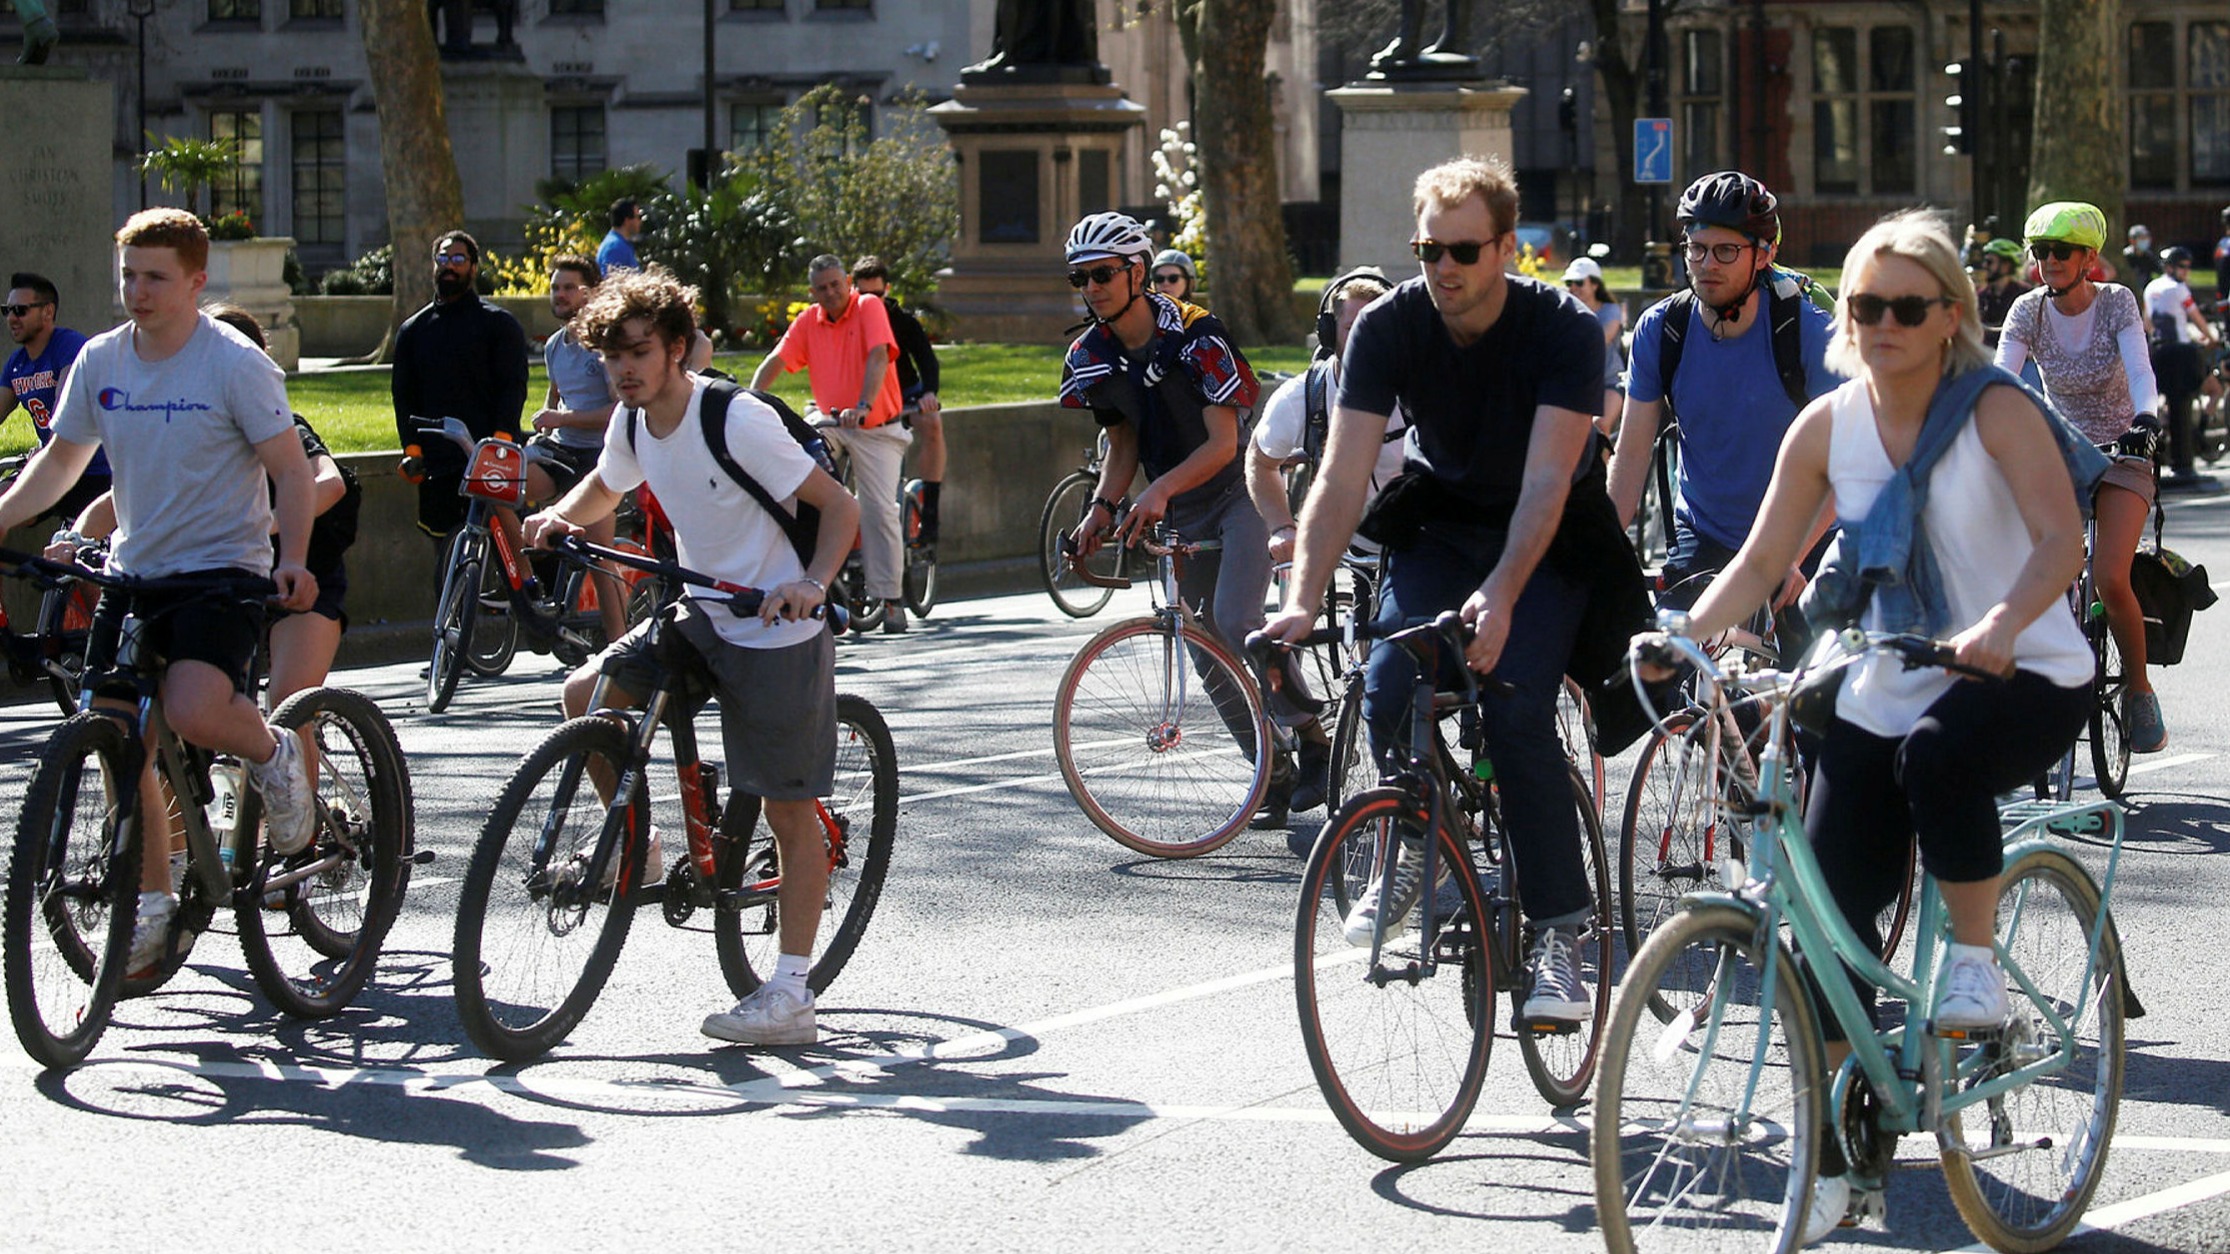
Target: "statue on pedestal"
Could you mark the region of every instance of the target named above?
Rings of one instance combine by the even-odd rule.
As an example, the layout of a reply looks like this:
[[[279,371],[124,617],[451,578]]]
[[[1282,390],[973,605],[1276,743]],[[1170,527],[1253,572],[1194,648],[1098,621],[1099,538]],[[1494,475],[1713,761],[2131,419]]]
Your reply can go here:
[[[59,30],[40,0],[13,0],[13,7],[24,27],[24,42],[17,63],[24,65],[43,65],[59,40]]]
[[[484,59],[516,59],[523,56],[514,39],[514,27],[519,11],[519,0],[428,0],[429,20],[435,24],[440,58],[447,60]],[[491,12],[496,18],[497,28],[496,41],[491,45],[473,45],[472,40],[475,9]]]
[[[1442,0],[1444,7],[1442,30],[1432,45],[1419,49],[1425,0],[1401,0],[1399,25],[1394,39],[1372,58],[1370,80],[1453,80],[1474,79],[1480,77],[1480,62],[1469,52],[1472,0]]]
[[[964,68],[960,77],[964,85],[979,86],[1021,83],[1109,83],[1112,73],[1097,59],[1097,34],[1092,0],[999,0],[995,14],[992,56],[981,62]]]

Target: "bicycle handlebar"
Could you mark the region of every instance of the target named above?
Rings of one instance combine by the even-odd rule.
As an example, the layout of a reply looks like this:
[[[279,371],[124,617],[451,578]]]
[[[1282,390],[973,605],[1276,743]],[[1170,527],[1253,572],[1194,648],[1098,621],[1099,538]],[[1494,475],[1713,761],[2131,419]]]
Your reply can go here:
[[[278,589],[269,577],[248,575],[211,577],[143,577],[118,574],[86,566],[78,562],[63,562],[0,547],[0,573],[28,579],[45,587],[57,586],[66,581],[82,581],[103,588],[138,593],[185,592],[207,593],[213,599],[260,600],[274,598]]]
[[[607,561],[722,593],[720,598],[700,598],[724,604],[740,616],[749,617],[758,615],[764,601],[765,591],[713,577],[672,562],[595,544],[572,535],[560,535],[548,540],[545,546],[549,551],[578,562]],[[833,612],[838,631],[848,627],[849,614],[842,606],[832,607],[825,601],[811,612],[810,618],[824,619]]]
[[[1745,671],[1739,676],[1744,687],[1760,690],[1791,687],[1801,679],[1854,664],[1870,652],[1884,650],[1898,654],[1907,670],[1930,666],[1975,679],[2001,681],[2006,677],[1959,662],[1954,646],[1918,633],[1871,632],[1851,627],[1831,637],[1842,653],[1802,667]],[[1685,613],[1660,612],[1658,632],[1635,636],[1628,649],[1628,663],[1637,692],[1643,694],[1644,709],[1653,715],[1639,670],[1642,663],[1691,666],[1717,689],[1735,679],[1703,645],[1689,634]]]
[[[469,458],[479,441],[462,420],[452,417],[436,419],[414,416],[410,420],[419,431],[442,435],[458,446]],[[554,455],[527,440],[506,440],[520,450],[524,464],[537,464],[555,461]]]
[[[1187,557],[1203,553],[1219,551],[1223,547],[1222,540],[1187,541],[1164,521],[1154,524],[1154,536],[1141,536],[1131,545],[1157,558],[1168,556]],[[1088,585],[1121,591],[1133,586],[1129,578],[1097,575],[1079,563],[1074,535],[1072,531],[1063,533],[1058,546],[1071,574]],[[1106,532],[1111,532],[1120,526],[1127,515],[1127,511],[1110,519]]]

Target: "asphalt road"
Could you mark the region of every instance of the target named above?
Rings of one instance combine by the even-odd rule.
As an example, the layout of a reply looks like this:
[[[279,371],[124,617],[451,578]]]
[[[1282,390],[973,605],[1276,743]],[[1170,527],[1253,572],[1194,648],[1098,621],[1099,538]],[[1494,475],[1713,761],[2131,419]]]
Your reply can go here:
[[[864,943],[822,1003],[818,1048],[762,1051],[716,1046],[697,1032],[702,1015],[728,1004],[709,937],[641,915],[602,998],[568,1042],[538,1062],[497,1067],[465,1045],[451,999],[448,953],[457,877],[491,798],[515,762],[556,719],[557,670],[527,655],[501,681],[468,681],[446,715],[420,713],[414,664],[347,673],[393,714],[414,774],[420,842],[440,858],[418,872],[374,985],[336,1020],[285,1022],[256,994],[229,936],[205,936],[185,974],[155,997],[128,1003],[86,1066],[43,1075],[7,1040],[0,1058],[0,1248],[513,1248],[567,1241],[595,1249],[707,1244],[1010,1250],[1054,1248],[1596,1248],[1583,1107],[1552,1113],[1535,1096],[1512,1040],[1497,1043],[1486,1092],[1466,1133],[1430,1164],[1393,1168],[1353,1145],[1327,1112],[1302,1054],[1290,982],[1292,901],[1313,815],[1285,834],[1249,833],[1214,856],[1184,864],[1138,860],[1090,827],[1060,784],[1048,734],[1052,693],[1067,658],[1124,603],[1079,624],[1036,595],[948,604],[906,637],[850,641],[839,652],[839,688],[868,695],[889,717],[899,749],[903,806],[895,867]],[[2116,906],[2133,981],[2152,1013],[2132,1025],[2119,1133],[2081,1250],[2230,1250],[2230,1017],[2219,1013],[2230,821],[2230,609],[2201,617],[2187,664],[2160,675],[2174,743],[2139,766]],[[1890,1227],[1837,1235],[1830,1245],[1945,1250],[1969,1245],[1921,1137],[1906,1139],[1890,1196]],[[2230,497],[2174,506],[2170,544],[2230,577]],[[12,813],[50,714],[26,705],[0,713],[0,810]],[[1615,808],[1628,763],[1609,768]]]

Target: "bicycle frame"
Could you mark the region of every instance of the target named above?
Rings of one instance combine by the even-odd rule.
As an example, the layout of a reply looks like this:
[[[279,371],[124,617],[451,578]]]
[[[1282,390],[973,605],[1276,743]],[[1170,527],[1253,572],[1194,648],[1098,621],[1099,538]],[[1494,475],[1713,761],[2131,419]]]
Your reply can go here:
[[[1194,554],[1221,550],[1221,541],[1188,541],[1157,523],[1158,538],[1140,539],[1138,546],[1157,559],[1157,572],[1149,587],[1153,605],[1147,615],[1161,623],[1173,642],[1179,640],[1181,624],[1207,633],[1198,615],[1180,594],[1184,560]],[[1164,664],[1170,668],[1163,685],[1171,703],[1163,721],[1169,726],[1182,726],[1191,700],[1192,671],[1187,648],[1168,648]],[[1122,591],[1134,583],[1126,576],[1102,577],[1088,570],[1070,550],[1065,554],[1073,572],[1085,583]],[[1291,734],[1270,721],[1271,736],[1282,747]]]

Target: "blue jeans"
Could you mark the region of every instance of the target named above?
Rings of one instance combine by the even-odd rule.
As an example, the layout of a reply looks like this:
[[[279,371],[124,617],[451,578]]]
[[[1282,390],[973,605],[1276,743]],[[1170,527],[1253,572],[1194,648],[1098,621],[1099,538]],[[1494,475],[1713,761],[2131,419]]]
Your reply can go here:
[[[1538,925],[1573,923],[1584,919],[1593,908],[1565,755],[1556,727],[1556,703],[1586,600],[1585,587],[1545,563],[1537,567],[1516,603],[1504,650],[1491,675],[1509,688],[1482,689],[1480,712],[1485,750],[1494,765],[1523,911]],[[1380,593],[1379,625],[1391,627],[1459,608],[1493,570],[1495,546],[1485,549],[1429,532],[1391,557]],[[1407,727],[1416,676],[1415,662],[1399,648],[1382,646],[1372,649],[1365,682],[1365,713],[1374,752],[1382,765],[1397,760]],[[1458,658],[1447,660],[1439,686],[1459,687]]]

